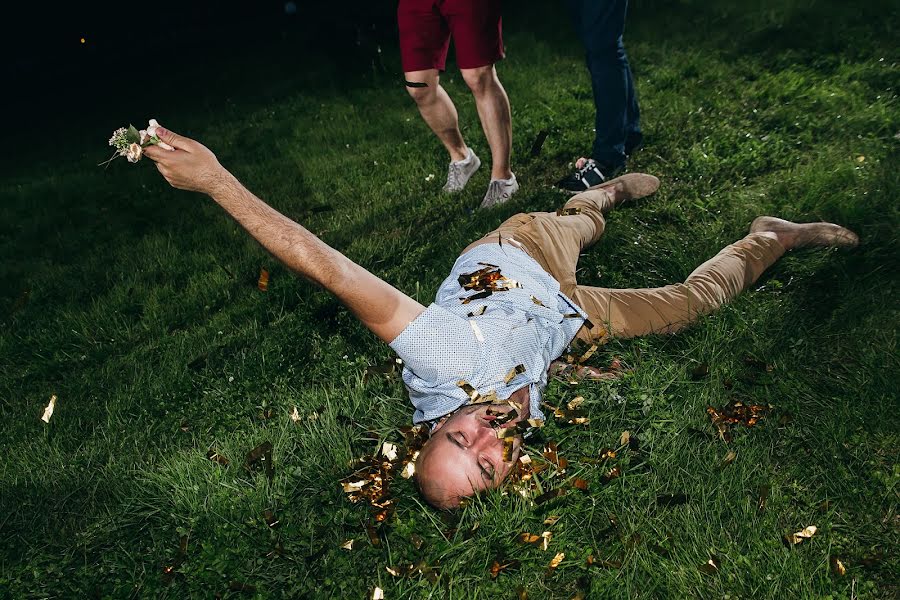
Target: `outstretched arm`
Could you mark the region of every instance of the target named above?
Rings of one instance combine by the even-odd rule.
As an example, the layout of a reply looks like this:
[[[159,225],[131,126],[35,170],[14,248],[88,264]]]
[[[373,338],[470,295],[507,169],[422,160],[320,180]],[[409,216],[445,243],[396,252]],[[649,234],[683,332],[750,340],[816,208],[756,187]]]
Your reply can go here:
[[[161,140],[173,146],[174,151],[152,146],[145,149],[145,155],[155,161],[159,171],[173,187],[207,194],[228,213],[264,247],[289,268],[326,288],[351,310],[363,324],[385,342],[389,343],[425,309],[422,305],[327,245],[306,229],[266,204],[243,186],[233,175],[221,166],[213,153],[197,141],[160,129],[157,134]]]

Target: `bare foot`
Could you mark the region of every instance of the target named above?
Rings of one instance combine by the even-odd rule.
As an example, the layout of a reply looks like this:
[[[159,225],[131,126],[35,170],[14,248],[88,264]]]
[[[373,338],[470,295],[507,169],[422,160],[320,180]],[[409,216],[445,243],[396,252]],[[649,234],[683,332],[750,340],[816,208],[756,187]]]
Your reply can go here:
[[[760,216],[753,221],[750,228],[750,233],[767,232],[774,233],[783,247],[787,250],[798,248],[816,246],[828,246],[850,248],[855,247],[859,242],[858,236],[850,230],[835,224],[826,222],[806,223],[797,223],[770,216]]]

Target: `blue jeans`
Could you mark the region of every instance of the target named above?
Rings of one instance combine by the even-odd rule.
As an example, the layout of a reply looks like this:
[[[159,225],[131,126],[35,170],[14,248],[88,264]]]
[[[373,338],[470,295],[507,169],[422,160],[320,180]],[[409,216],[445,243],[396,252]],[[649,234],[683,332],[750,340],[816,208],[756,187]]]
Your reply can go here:
[[[628,0],[568,0],[576,31],[584,44],[586,52],[586,63],[590,73],[596,113],[595,118],[596,133],[591,156],[599,164],[611,169],[624,166],[626,154],[641,143],[640,114],[631,71],[623,43],[623,36]]]

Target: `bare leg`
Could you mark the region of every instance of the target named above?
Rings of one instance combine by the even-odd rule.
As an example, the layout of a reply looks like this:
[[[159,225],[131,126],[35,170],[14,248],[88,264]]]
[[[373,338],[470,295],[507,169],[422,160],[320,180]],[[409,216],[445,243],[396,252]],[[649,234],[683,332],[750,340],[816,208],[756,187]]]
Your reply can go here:
[[[452,162],[465,160],[468,155],[468,149],[459,130],[457,110],[449,96],[439,83],[439,72],[435,69],[421,71],[405,72],[406,82],[415,83],[425,83],[426,87],[415,87],[407,86],[407,90],[416,103],[422,117],[446,148]]]
[[[481,123],[492,153],[492,162],[491,179],[508,179],[512,177],[510,166],[511,142],[512,137],[510,104],[506,92],[499,80],[493,65],[471,69],[461,69],[462,75],[473,94]]]

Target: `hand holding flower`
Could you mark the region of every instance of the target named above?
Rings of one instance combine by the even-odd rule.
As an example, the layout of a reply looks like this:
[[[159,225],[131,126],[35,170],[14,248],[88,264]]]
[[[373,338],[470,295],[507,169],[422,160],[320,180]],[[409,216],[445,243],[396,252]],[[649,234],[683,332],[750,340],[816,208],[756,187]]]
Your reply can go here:
[[[144,148],[144,154],[156,163],[157,168],[166,180],[175,188],[199,192],[212,195],[218,186],[227,181],[229,174],[221,165],[214,154],[199,142],[174,133],[162,127],[157,123],[154,130],[155,135],[159,140],[158,144]],[[166,151],[165,146],[173,149]]]
[[[114,132],[108,143],[116,149],[115,155],[101,165],[106,165],[119,156],[124,156],[131,164],[139,161],[143,154],[144,149],[152,145],[158,145],[167,150],[175,150],[172,146],[160,140],[157,134],[160,128],[158,122],[154,119],[149,119],[148,129],[138,131],[132,124],[127,128],[120,128]]]

